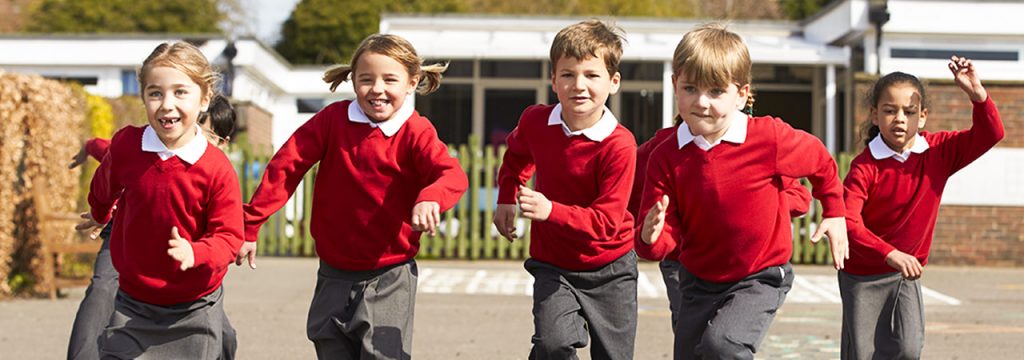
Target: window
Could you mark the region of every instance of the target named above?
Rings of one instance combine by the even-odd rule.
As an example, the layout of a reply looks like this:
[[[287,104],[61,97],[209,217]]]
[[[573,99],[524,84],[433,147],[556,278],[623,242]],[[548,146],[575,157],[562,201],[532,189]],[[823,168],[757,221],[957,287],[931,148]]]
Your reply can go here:
[[[969,58],[973,60],[1015,61],[1019,61],[1019,53],[1016,51],[970,51],[952,50],[930,49],[916,49],[894,48],[890,50],[890,56],[894,58],[927,59],[950,59],[953,55]]]
[[[638,143],[643,143],[653,136],[656,131],[662,128],[662,109],[663,99],[662,92],[646,90],[638,91],[625,91],[621,93],[621,110],[618,119],[621,124],[632,132]]]
[[[121,70],[122,91],[122,95],[126,96],[131,95],[138,95],[142,92],[140,90],[136,72],[135,70]]]
[[[418,112],[429,119],[436,129],[440,140],[448,144],[462,144],[467,143],[472,124],[472,85],[456,84],[444,84],[436,91],[428,95],[419,95],[416,99],[416,107]]]
[[[521,78],[536,79],[542,77],[542,64],[538,61],[480,61],[480,71],[481,77],[488,78]]]
[[[65,82],[74,82],[84,86],[94,85],[98,85],[98,77],[80,76],[44,76],[48,79]]]
[[[430,59],[423,62],[425,65],[429,65],[439,63],[448,63],[448,69],[442,74],[446,78],[472,78],[473,74],[473,68],[474,64],[472,60],[454,60]]]
[[[325,99],[319,98],[296,98],[296,105],[299,113],[315,113],[321,110],[325,105]]]
[[[525,108],[536,103],[536,90],[522,90],[490,89],[485,91],[484,100],[485,116],[484,143],[494,145],[504,144],[507,136],[518,124],[519,118]]]
[[[622,81],[633,80],[658,81],[663,81],[664,64],[660,62],[624,62],[620,64],[619,70]]]

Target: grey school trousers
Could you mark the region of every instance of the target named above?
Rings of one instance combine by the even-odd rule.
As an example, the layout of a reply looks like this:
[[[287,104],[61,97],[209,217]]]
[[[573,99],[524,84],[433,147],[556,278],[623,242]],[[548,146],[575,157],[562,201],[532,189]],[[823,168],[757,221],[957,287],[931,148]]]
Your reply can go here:
[[[404,263],[376,270],[366,271],[348,271],[337,269],[321,261],[317,283],[309,311],[307,323],[307,337],[313,342],[319,359],[411,359],[414,310],[418,269],[414,259]]]
[[[907,280],[898,272],[888,274],[868,276],[859,276],[840,271],[838,275],[839,286],[843,304],[843,314],[841,344],[841,359],[920,359],[924,341],[924,316],[920,282],[916,280]]]
[[[69,341],[67,356],[69,360],[91,360],[99,358],[99,346],[104,329],[110,322],[110,318],[114,311],[115,298],[119,287],[118,281],[119,275],[112,263],[109,247],[109,243],[113,222],[109,222],[99,235],[103,241],[101,248],[97,254],[93,275],[77,312]],[[228,360],[234,360],[237,347],[236,332],[224,316],[225,325],[221,328],[225,331],[221,359]]]
[[[556,266],[532,259],[527,260],[523,266],[534,276],[533,309],[535,332],[531,340],[533,346],[529,355],[529,359],[576,359],[576,349],[588,346],[588,336],[594,340],[590,350],[592,359],[632,359],[637,325],[637,255],[632,250],[615,261],[592,271],[567,271]]]
[[[118,291],[115,301],[114,313],[100,343],[100,359],[222,359],[223,342],[228,341],[234,342],[234,339],[225,339],[226,334],[235,334],[223,328],[230,326],[223,308],[223,288],[221,287],[213,292],[193,302],[166,306],[153,305],[133,299],[122,291]]]
[[[103,241],[95,261],[93,276],[77,311],[69,341],[67,357],[69,360],[76,359],[98,359],[99,353],[99,347],[102,331],[110,322],[110,318],[114,311],[114,303],[118,288],[118,272],[113,268],[109,247],[109,242],[112,223],[108,223],[103,229],[100,236]]]
[[[681,292],[679,286],[679,269],[681,266],[678,260],[672,260],[666,259],[659,262],[659,269],[666,287],[666,291],[669,302],[669,306],[671,314],[671,325],[674,333],[678,320],[678,316],[681,297]]]
[[[750,275],[740,281],[731,283],[716,283],[699,279],[687,270],[685,265],[680,266],[679,275],[681,295],[678,320],[675,331],[674,359],[752,359],[764,338],[777,311],[781,307],[794,279],[791,265],[787,263],[780,266],[772,266]]]

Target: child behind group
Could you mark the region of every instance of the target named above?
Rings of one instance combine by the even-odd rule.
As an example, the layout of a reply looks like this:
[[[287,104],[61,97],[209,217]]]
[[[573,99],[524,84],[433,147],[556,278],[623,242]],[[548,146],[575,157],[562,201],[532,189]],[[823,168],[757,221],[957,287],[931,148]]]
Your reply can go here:
[[[637,259],[632,244],[633,219],[626,209],[634,172],[636,141],[604,105],[609,95],[618,91],[620,77],[618,66],[622,51],[622,36],[619,29],[597,20],[590,20],[566,27],[556,35],[550,51],[552,84],[559,101],[556,105],[535,105],[524,110],[518,125],[507,137],[508,147],[498,174],[499,196],[494,222],[499,232],[511,241],[515,236],[516,200],[525,218],[532,219],[530,255],[524,266],[535,279],[533,286],[534,331],[530,359],[558,359],[575,358],[576,349],[588,345],[588,336],[593,339],[591,354],[594,358],[629,359],[633,357],[636,322]],[[524,186],[536,169],[536,191]]]
[[[949,177],[984,154],[1003,138],[1004,130],[997,108],[983,86],[972,61],[954,56],[948,65],[957,84],[973,104],[972,127],[968,130],[931,133],[921,130],[925,125],[928,113],[925,88],[915,76],[899,72],[890,73],[877,81],[871,93],[869,130],[865,137],[866,149],[852,161],[850,171],[844,182],[850,240],[851,259],[838,276],[843,305],[842,359],[920,359],[924,343],[924,320],[920,278],[927,263],[942,193]]]
[[[828,233],[836,268],[842,268],[847,250],[842,189],[834,162],[820,140],[773,117],[752,117],[740,112],[748,103],[752,66],[747,48],[740,37],[719,25],[705,25],[684,35],[673,56],[673,79],[679,114],[685,124],[679,126],[674,138],[663,142],[650,155],[639,214],[647,214],[638,227],[637,252],[648,259],[660,260],[679,246],[681,304],[675,332],[675,358],[753,358],[794,279],[789,259],[792,253],[790,213],[782,194],[781,178],[809,178],[814,196],[822,202],[824,219],[813,236],[815,240]]]
[[[110,233],[113,223],[109,222],[98,236],[103,240],[95,261],[91,281],[86,290],[73,324],[68,349],[68,359],[92,359],[98,355],[98,341],[114,310],[114,302],[118,287],[118,274],[112,264],[109,247]],[[210,104],[209,110],[200,114],[199,123],[208,142],[226,152],[226,146],[234,131],[235,123],[235,112],[226,98],[217,94]],[[106,156],[110,143],[110,139],[92,138],[85,143],[78,154],[73,158],[69,168],[75,168],[91,157],[100,162]],[[233,330],[230,326],[225,326],[225,332],[223,359],[229,360],[234,358],[236,346]]]
[[[109,241],[110,256],[118,275],[119,285],[112,315],[99,343],[99,356],[105,358],[179,358],[212,359],[220,357],[226,345],[233,348],[233,331],[224,313],[222,280],[242,241],[242,215],[240,190],[233,166],[224,154],[205,139],[197,121],[215,94],[217,77],[200,51],[194,45],[179,43],[159,45],[144,62],[138,75],[149,126],[127,127],[116,133],[93,179],[88,199],[91,207],[90,218],[79,227],[85,229],[107,223],[113,212],[114,222]],[[116,201],[118,211],[111,212]]]
[[[452,207],[468,187],[468,181],[457,160],[451,156],[428,119],[415,112],[409,95],[418,89],[422,95],[437,90],[445,65],[424,66],[410,43],[399,36],[376,34],[365,39],[356,50],[350,64],[328,70],[324,77],[332,91],[351,76],[357,100],[336,102],[324,108],[296,130],[268,164],[261,183],[245,208],[247,241],[239,255],[238,263],[247,256],[252,266],[259,226],[284,205],[308,170],[319,162],[314,188],[310,229],[320,261],[317,283],[308,315],[307,334],[321,359],[352,358],[407,359],[411,357],[414,309],[418,271],[414,259],[419,249],[421,232],[435,232],[440,222],[440,213]]]
[[[639,207],[645,179],[648,159],[655,148],[675,135],[683,119],[676,115],[674,126],[658,130],[650,139],[637,148],[637,159],[634,183],[632,189],[628,207],[629,212],[635,219],[640,217]],[[682,295],[679,289],[679,261],[680,249],[677,245],[675,250],[667,254],[659,263],[659,269],[666,287],[666,294],[668,298],[671,315],[671,324],[674,332],[679,314],[678,311]],[[780,178],[783,188],[782,193],[784,197],[785,205],[789,210],[791,217],[800,217],[808,212],[812,199],[809,190],[796,179],[790,178]],[[748,101],[748,108],[753,102],[752,94]]]

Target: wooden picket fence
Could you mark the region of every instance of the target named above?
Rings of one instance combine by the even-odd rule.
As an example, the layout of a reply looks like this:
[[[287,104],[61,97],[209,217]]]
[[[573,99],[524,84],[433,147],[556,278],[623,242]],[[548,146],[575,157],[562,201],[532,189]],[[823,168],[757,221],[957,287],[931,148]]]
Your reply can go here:
[[[424,233],[420,240],[421,246],[418,257],[436,259],[526,259],[529,254],[529,221],[519,219],[517,225],[521,235],[515,242],[509,242],[500,236],[491,224],[498,192],[493,185],[506,146],[482,146],[478,137],[470,137],[467,144],[449,145],[449,150],[459,161],[469,180],[469,189],[454,208],[443,213],[440,230],[435,237]],[[293,256],[304,257],[315,256],[314,241],[309,232],[313,184],[317,169],[315,165],[306,175],[290,202],[270,218],[260,231],[258,242],[258,254],[262,256]],[[821,205],[816,200],[810,215],[793,220],[794,242],[793,263],[808,264],[822,264],[831,263],[827,240],[814,244],[809,241],[814,229],[821,218]],[[262,171],[272,155],[271,149],[252,149],[241,146],[236,149],[241,155],[236,165],[240,178],[244,199],[248,200],[261,180]],[[846,154],[838,154],[840,175],[844,177],[852,157]]]

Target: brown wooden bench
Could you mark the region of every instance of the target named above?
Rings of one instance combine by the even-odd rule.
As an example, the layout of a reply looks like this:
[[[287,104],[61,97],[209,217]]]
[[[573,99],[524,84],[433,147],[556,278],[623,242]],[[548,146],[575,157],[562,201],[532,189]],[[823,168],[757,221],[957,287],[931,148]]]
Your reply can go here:
[[[56,299],[59,293],[59,289],[63,288],[86,285],[90,278],[76,279],[60,277],[60,264],[64,254],[94,254],[98,252],[102,244],[102,239],[90,239],[86,235],[78,234],[73,228],[82,221],[79,215],[72,212],[59,211],[50,209],[48,198],[52,193],[40,186],[36,186],[33,190],[34,202],[40,225],[41,251],[44,255],[43,260],[43,266],[44,272],[42,282],[49,285],[49,295],[50,299]],[[52,233],[50,229],[60,229],[60,234],[75,233],[71,241],[67,241],[65,236]]]

